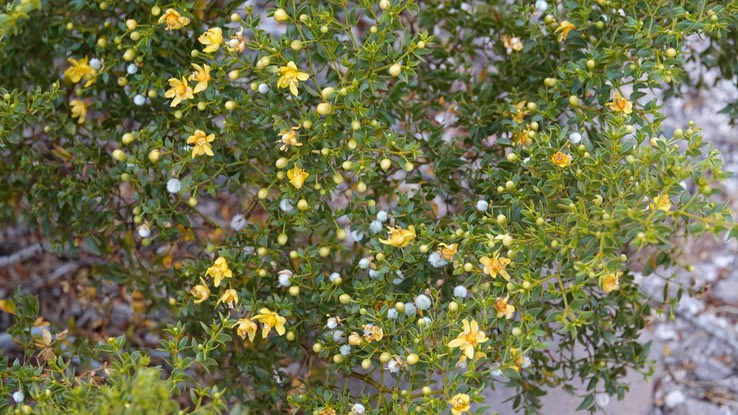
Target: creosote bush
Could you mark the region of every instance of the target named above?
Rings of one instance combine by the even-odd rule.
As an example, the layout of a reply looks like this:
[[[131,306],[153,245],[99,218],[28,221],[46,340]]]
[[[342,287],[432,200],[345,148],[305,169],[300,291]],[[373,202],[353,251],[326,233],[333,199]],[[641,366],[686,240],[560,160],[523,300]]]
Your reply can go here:
[[[236,1],[100,1],[14,0],[0,13],[0,183],[0,217],[4,223],[27,222],[66,255],[95,257],[92,279],[125,285],[138,299],[143,321],[126,334],[155,333],[161,343],[146,346],[125,337],[98,339],[77,337],[65,322],[43,322],[35,299],[19,293],[0,304],[16,317],[11,332],[26,358],[1,362],[0,407],[21,413],[207,413],[378,414],[494,413],[503,403],[484,401],[483,391],[494,384],[518,390],[513,406],[536,414],[545,388],[563,386],[581,398],[580,408],[595,412],[611,396],[624,397],[629,387],[620,380],[629,369],[649,373],[648,347],[637,340],[652,313],[669,313],[683,291],[653,299],[638,286],[646,278],[666,278],[660,270],[691,266],[681,261],[681,240],[705,234],[735,233],[727,207],[713,199],[716,183],[727,177],[717,153],[704,145],[700,127],[690,122],[674,132],[663,131],[659,90],[684,81],[684,40],[694,35],[718,38],[734,33],[737,10],[718,1],[563,0],[559,1],[281,1],[264,4]]]

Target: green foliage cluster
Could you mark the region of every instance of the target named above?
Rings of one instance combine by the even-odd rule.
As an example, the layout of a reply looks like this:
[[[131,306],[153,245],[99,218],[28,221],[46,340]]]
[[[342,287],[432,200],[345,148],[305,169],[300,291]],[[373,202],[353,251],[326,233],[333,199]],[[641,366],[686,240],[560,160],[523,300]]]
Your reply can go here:
[[[244,7],[241,1],[15,1],[0,16],[0,221],[26,221],[66,253],[99,257],[92,274],[98,283],[108,279],[136,291],[144,299],[146,316],[168,316],[135,328],[161,336],[160,350],[129,351],[122,337],[102,343],[66,334],[63,321],[39,330],[38,308],[27,296],[8,299],[17,318],[11,333],[25,351],[25,361],[4,362],[0,406],[24,413],[218,413],[373,414],[492,413],[499,402],[483,402],[483,390],[497,384],[518,390],[514,406],[536,414],[545,388],[563,386],[582,397],[581,409],[597,411],[596,394],[623,397],[629,387],[620,380],[628,370],[649,371],[646,346],[637,339],[651,313],[670,312],[680,295],[653,299],[641,290],[630,269],[644,267],[644,278],[666,278],[658,270],[684,266],[679,241],[706,234],[736,233],[727,207],[715,199],[716,184],[728,176],[716,151],[705,147],[700,127],[690,122],[674,132],[663,131],[660,91],[685,81],[685,39],[698,34],[722,42],[734,36],[737,9],[717,1],[626,0],[498,1],[471,3],[456,0],[288,1]],[[8,396],[20,387],[27,393],[24,403],[13,403]],[[587,386],[576,392],[573,379]]]

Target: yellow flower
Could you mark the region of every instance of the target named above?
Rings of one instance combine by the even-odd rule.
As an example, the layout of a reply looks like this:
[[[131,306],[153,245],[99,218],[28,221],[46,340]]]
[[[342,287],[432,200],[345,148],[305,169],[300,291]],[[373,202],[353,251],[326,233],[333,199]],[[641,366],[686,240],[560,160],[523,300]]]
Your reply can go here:
[[[158,24],[166,23],[166,30],[172,30],[179,29],[186,26],[190,23],[190,19],[186,17],[181,16],[179,12],[171,8],[166,10],[164,14],[158,19]]]
[[[653,203],[649,206],[653,209],[656,208],[665,212],[667,212],[672,208],[672,203],[670,199],[668,194],[661,193],[661,194],[653,199]]]
[[[258,328],[257,324],[247,317],[243,317],[237,321],[237,334],[244,340],[248,334],[249,341],[253,342]]]
[[[602,274],[600,278],[601,282],[602,290],[607,293],[619,289],[619,278],[622,274],[622,272],[618,272],[612,273],[605,271],[603,275]]]
[[[509,281],[510,277],[506,270],[506,266],[511,263],[510,259],[503,257],[499,257],[499,253],[495,253],[492,258],[485,256],[480,259],[480,261],[484,266],[483,272],[495,278],[498,274],[502,276],[505,280]]]
[[[503,35],[502,37],[505,48],[508,49],[508,54],[512,50],[517,51],[521,51],[523,48],[523,43],[519,37],[512,37],[508,35]]]
[[[510,348],[510,357],[513,363],[510,367],[518,373],[523,365],[524,367],[524,359],[528,359],[523,355],[525,354],[520,353],[518,348]]]
[[[460,415],[464,412],[470,411],[470,399],[469,395],[460,393],[453,396],[448,402],[451,406],[451,411],[453,415]]]
[[[523,130],[516,134],[516,142],[522,146],[522,147],[526,147],[532,143],[532,141],[529,135],[530,129],[527,128]]]
[[[209,29],[201,35],[198,39],[200,43],[206,46],[203,51],[207,53],[211,53],[216,52],[219,48],[224,42],[224,39],[222,35],[222,29],[218,27],[214,27]]]
[[[555,30],[556,33],[560,32],[558,37],[558,41],[560,42],[564,42],[565,41],[567,37],[569,32],[577,28],[576,27],[576,26],[567,20],[565,20],[560,23],[559,27]]]
[[[234,36],[233,35],[227,44],[228,51],[234,53],[239,52],[243,52],[246,47],[243,35],[243,26]]]
[[[371,324],[363,325],[364,334],[364,338],[367,342],[378,341],[382,340],[383,336],[383,331],[381,327]]]
[[[223,280],[232,277],[232,271],[229,269],[226,258],[218,257],[215,261],[213,265],[209,267],[206,271],[206,276],[209,276],[214,279],[214,286],[218,288]]]
[[[475,320],[469,321],[465,319],[462,322],[463,326],[463,330],[456,339],[452,340],[448,345],[449,348],[459,348],[467,358],[473,359],[475,355],[475,347],[479,344],[483,343],[489,339],[484,332],[479,330],[479,325]]]
[[[196,71],[191,74],[189,78],[191,80],[197,82],[197,84],[194,89],[193,93],[196,94],[203,91],[207,89],[208,83],[211,79],[210,73],[211,69],[211,65],[203,64],[202,66],[193,63],[192,65]]]
[[[458,249],[458,244],[446,245],[444,242],[439,244],[438,252],[442,259],[447,260],[451,260],[453,256],[457,253]]]
[[[336,411],[331,407],[327,407],[325,408],[319,412],[319,415],[336,415]]]
[[[287,176],[290,182],[296,189],[300,189],[309,175],[306,171],[296,166],[295,165],[292,169],[287,172]]]
[[[299,71],[299,70],[293,61],[289,61],[287,65],[279,68],[280,77],[277,83],[279,88],[289,88],[292,94],[296,96],[298,93],[298,89],[299,81],[305,81],[310,77],[307,73]]]
[[[70,103],[71,114],[73,118],[78,118],[77,124],[84,124],[87,114],[87,106],[83,101],[78,99],[73,99]]]
[[[228,308],[232,308],[239,303],[238,292],[234,289],[227,289],[217,302],[217,304],[224,303],[226,304]]]
[[[514,305],[508,304],[509,294],[505,298],[497,297],[495,304],[495,309],[497,312],[497,317],[499,318],[504,316],[507,319],[511,319],[515,310]]]
[[[523,120],[524,118],[527,114],[526,107],[527,101],[523,100],[521,101],[515,105],[515,113],[511,115],[512,120],[520,124]]]
[[[552,157],[551,159],[553,163],[560,167],[566,167],[570,166],[571,162],[571,156],[568,155],[562,152],[556,152]]]
[[[381,243],[390,245],[396,248],[398,247],[402,248],[406,247],[416,238],[416,234],[412,225],[407,229],[403,229],[397,226],[393,227],[388,227],[388,235],[389,239],[385,240],[380,238],[379,240]]]
[[[197,299],[193,302],[196,304],[202,303],[208,299],[210,295],[210,291],[201,277],[200,279],[201,283],[192,288],[189,292]]]
[[[265,338],[267,337],[273,327],[281,337],[285,332],[285,328],[286,318],[280,315],[276,312],[271,311],[266,308],[262,308],[256,316],[254,316],[254,319],[262,323],[265,326],[262,330],[262,337]]]
[[[632,103],[628,100],[620,95],[616,90],[614,96],[611,102],[606,103],[610,110],[614,112],[623,112],[626,114],[632,114]]]
[[[96,72],[88,63],[88,58],[86,57],[78,61],[68,57],[68,62],[72,65],[66,69],[64,73],[66,78],[70,80],[73,83],[77,83],[86,78],[88,81],[85,86],[91,85],[94,81]]]
[[[213,134],[206,135],[206,133],[200,130],[196,130],[192,136],[188,137],[186,144],[194,144],[192,154],[192,158],[202,155],[206,154],[209,156],[214,156],[211,145],[210,143],[215,140],[215,135]]]
[[[297,130],[301,127],[292,127],[291,129],[285,132],[281,133],[281,139],[276,142],[278,143],[282,143],[280,150],[284,151],[287,150],[290,145],[298,147],[304,145],[299,142]]]
[[[171,107],[175,107],[183,100],[194,99],[192,88],[188,84],[187,80],[184,76],[181,80],[174,78],[169,79],[169,84],[171,88],[165,93],[165,98],[173,98],[173,99],[170,105]]]

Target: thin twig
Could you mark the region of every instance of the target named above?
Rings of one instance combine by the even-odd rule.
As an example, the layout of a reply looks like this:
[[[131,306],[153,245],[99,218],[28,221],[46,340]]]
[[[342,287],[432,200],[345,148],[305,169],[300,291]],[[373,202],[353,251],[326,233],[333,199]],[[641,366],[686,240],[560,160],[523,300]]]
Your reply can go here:
[[[51,284],[68,273],[77,270],[85,264],[83,262],[71,261],[63,264],[57,268],[49,275],[33,282],[23,289],[29,291],[34,291],[47,285]]]
[[[0,257],[0,268],[3,268],[25,260],[41,253],[48,250],[48,244],[45,242],[39,242],[23,248],[20,250],[10,255],[6,256]]]

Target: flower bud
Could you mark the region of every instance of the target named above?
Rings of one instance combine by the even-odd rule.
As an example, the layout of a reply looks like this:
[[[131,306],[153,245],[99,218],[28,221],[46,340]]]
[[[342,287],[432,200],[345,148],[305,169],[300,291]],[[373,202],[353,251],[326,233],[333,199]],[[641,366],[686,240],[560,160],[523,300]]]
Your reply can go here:
[[[288,237],[286,234],[282,233],[278,235],[277,241],[279,245],[285,245],[288,241]]]
[[[362,341],[362,337],[355,333],[352,333],[348,338],[348,344],[355,346],[361,345]]]
[[[156,149],[152,149],[148,154],[148,158],[152,163],[156,163],[160,158],[161,157],[161,153],[160,150]]]
[[[336,172],[335,174],[334,172],[333,179],[334,183],[338,185],[339,184],[343,183],[344,179],[342,175],[340,173]]]
[[[389,71],[390,75],[394,77],[398,77],[401,73],[402,68],[400,64],[394,63],[396,64],[391,65],[389,69]]]
[[[318,105],[316,109],[319,114],[323,115],[327,115],[331,113],[332,113],[333,109],[332,105],[329,103],[324,102],[319,104]]]
[[[297,206],[298,210],[303,211],[304,211],[308,210],[309,206],[308,202],[304,199],[300,199],[297,204]]]
[[[289,161],[287,158],[283,157],[281,157],[276,161],[275,165],[277,168],[282,169],[284,168],[288,165]]]
[[[506,235],[502,238],[502,242],[505,247],[509,247],[513,242],[514,241],[513,237],[509,235]]]
[[[284,22],[288,20],[289,16],[285,10],[281,8],[279,8],[275,10],[274,15],[273,14],[274,18],[277,22]]]
[[[387,170],[391,167],[391,160],[387,158],[385,158],[380,161],[380,167],[384,170],[386,171]]]
[[[120,161],[122,162],[127,160],[127,156],[122,150],[118,149],[117,149],[112,152],[112,156],[115,160]]]
[[[266,188],[262,188],[258,191],[257,196],[258,198],[263,200],[264,199],[268,196],[269,192],[270,191]]]
[[[270,58],[266,56],[259,59],[256,64],[256,68],[259,69],[263,69],[267,67],[270,63]]]

